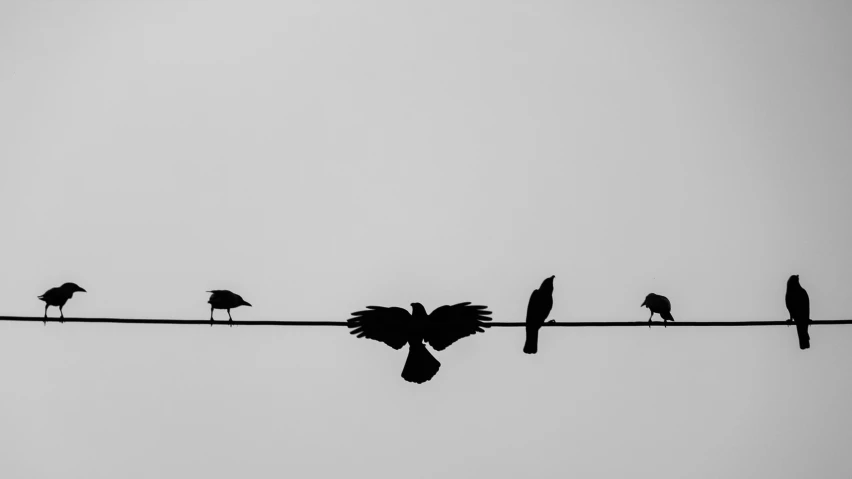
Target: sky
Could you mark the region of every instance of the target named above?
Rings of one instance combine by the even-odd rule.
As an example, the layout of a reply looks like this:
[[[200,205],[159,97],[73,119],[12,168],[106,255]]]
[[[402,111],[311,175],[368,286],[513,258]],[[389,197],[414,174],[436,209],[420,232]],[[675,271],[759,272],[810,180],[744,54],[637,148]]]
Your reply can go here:
[[[231,289],[254,306],[232,311],[235,320],[342,320],[367,305],[436,307],[466,301],[488,305],[497,321],[523,321],[529,295],[546,276],[555,275],[552,318],[562,321],[645,321],[644,296],[651,292],[668,296],[676,321],[786,319],[785,280],[796,273],[811,297],[811,319],[852,319],[852,236],[848,208],[852,201],[852,4],[832,1],[637,2],[293,0],[289,2],[8,0],[0,4],[0,213],[0,314],[40,316],[44,305],[35,297],[68,280],[87,288],[64,307],[67,317],[208,318],[207,289]],[[811,350],[798,350],[795,328],[551,328],[542,331],[536,356],[522,354],[523,329],[493,328],[436,354],[442,370],[423,386],[399,378],[407,354],[336,328],[169,326],[0,322],[0,476],[20,478],[344,477],[405,478],[663,478],[851,477],[852,327],[811,326]]]

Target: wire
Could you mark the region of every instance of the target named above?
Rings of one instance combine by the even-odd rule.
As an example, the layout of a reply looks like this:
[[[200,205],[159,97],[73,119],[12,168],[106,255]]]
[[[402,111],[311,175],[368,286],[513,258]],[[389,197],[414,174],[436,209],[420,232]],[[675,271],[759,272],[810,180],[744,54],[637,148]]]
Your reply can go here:
[[[33,322],[96,323],[174,325],[259,326],[348,326],[346,321],[230,321],[217,320],[212,322],[207,320],[153,319],[107,318],[51,318],[16,316],[0,316],[0,321]],[[788,321],[742,321],[666,322],[656,321],[652,322],[644,321],[580,321],[576,322],[546,322],[542,326],[549,327],[707,327],[779,326],[791,326],[795,324]],[[839,320],[813,320],[809,322],[809,326],[818,325],[845,325],[852,324],[852,319],[843,319]],[[526,327],[526,322],[495,322],[485,322],[484,327]]]

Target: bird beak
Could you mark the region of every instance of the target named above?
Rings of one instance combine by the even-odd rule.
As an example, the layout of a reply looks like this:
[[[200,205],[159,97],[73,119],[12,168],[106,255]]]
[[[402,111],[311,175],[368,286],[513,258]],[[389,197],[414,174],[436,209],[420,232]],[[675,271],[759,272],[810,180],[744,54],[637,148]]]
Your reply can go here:
[[[249,303],[247,302],[246,302],[244,302],[244,305],[251,307],[253,306]]]
[[[83,292],[87,292],[86,290],[81,287],[76,291]]]
[[[646,306],[646,301],[642,301],[644,302],[639,306],[641,307]]]

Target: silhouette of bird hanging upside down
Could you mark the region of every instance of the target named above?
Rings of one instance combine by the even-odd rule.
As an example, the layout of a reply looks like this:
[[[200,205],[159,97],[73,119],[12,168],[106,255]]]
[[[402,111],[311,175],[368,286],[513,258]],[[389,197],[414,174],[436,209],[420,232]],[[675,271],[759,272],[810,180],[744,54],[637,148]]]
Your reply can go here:
[[[800,284],[798,275],[792,275],[788,280],[785,298],[786,306],[790,315],[788,322],[795,322],[796,326],[800,349],[803,350],[810,348],[810,340],[808,330],[808,323],[810,322],[809,311],[809,297],[806,291]]]
[[[214,290],[206,292],[212,293],[208,301],[211,306],[210,317],[211,327],[213,322],[213,309],[226,309],[229,317],[229,323],[233,322],[230,312],[231,309],[241,306],[247,306],[251,307],[252,305],[244,300],[240,295],[231,292],[227,290]]]
[[[491,312],[486,310],[486,306],[472,305],[467,302],[453,305],[443,305],[428,315],[421,303],[411,303],[412,313],[398,307],[367,306],[367,310],[352,313],[353,317],[347,320],[347,325],[351,330],[351,334],[382,342],[397,350],[408,344],[409,352],[401,377],[407,381],[420,384],[433,378],[440,367],[440,362],[427,350],[424,341],[437,351],[441,351],[461,338],[481,332],[487,327]]]
[[[641,306],[647,307],[651,312],[648,322],[650,328],[651,319],[655,313],[659,314],[664,320],[664,328],[667,321],[675,321],[671,313],[671,302],[664,296],[652,293],[647,295]]]
[[[45,308],[44,317],[47,318],[47,311],[49,306],[55,306],[59,308],[60,314],[60,318],[64,319],[63,308],[67,301],[72,297],[75,292],[85,292],[87,291],[74,283],[69,282],[57,287],[52,288],[37,298],[45,302]],[[46,326],[46,321],[43,322]]]
[[[553,290],[553,281],[556,276],[552,276],[545,279],[542,283],[539,289],[534,290],[530,297],[527,310],[526,323],[526,338],[523,352],[527,354],[535,354],[537,351],[537,346],[539,330],[544,323],[551,311],[553,304],[552,294]]]

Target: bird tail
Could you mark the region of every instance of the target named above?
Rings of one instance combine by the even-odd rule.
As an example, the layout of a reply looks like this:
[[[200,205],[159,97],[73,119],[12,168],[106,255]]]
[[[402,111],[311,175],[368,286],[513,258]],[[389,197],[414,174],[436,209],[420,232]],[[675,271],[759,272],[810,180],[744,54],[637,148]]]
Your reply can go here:
[[[410,343],[409,353],[401,375],[406,381],[420,384],[431,379],[438,371],[440,367],[440,362],[428,351],[423,343]]]
[[[663,312],[665,313],[660,313],[660,315],[664,320],[665,321],[675,321],[673,317],[670,312]]]
[[[523,348],[523,352],[527,354],[533,354],[537,353],[537,347],[539,328],[537,327],[526,327],[526,340]]]
[[[798,324],[796,325],[799,342],[800,349],[803,350],[810,348],[810,340],[808,330],[808,326],[805,322],[805,324]]]

